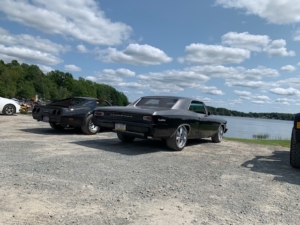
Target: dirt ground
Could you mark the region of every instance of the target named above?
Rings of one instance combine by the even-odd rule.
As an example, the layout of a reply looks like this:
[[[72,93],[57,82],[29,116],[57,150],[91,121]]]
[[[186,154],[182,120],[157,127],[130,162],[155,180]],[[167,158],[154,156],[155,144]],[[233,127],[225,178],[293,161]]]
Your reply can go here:
[[[300,216],[300,171],[289,167],[289,148],[253,145],[224,140],[219,144],[212,143],[210,139],[189,141],[187,146],[182,152],[170,151],[163,142],[150,140],[137,140],[128,144],[121,143],[114,133],[105,132],[89,136],[73,130],[55,131],[47,123],[37,122],[29,115],[18,114],[14,116],[0,116],[0,224],[147,224],[151,225],[208,224],[299,224]]]

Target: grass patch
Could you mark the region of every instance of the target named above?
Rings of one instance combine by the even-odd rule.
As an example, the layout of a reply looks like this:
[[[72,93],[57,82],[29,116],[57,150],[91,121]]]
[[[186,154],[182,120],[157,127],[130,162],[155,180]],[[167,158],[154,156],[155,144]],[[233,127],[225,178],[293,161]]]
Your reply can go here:
[[[241,142],[245,143],[256,144],[272,146],[279,146],[286,147],[290,147],[290,140],[271,140],[253,139],[244,139],[236,138],[222,137],[226,140]]]

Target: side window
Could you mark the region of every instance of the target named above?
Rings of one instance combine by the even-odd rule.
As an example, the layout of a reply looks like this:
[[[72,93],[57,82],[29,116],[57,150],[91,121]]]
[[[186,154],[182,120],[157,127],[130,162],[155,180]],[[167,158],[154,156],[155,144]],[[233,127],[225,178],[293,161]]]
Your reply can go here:
[[[192,101],[190,106],[189,109],[189,110],[197,113],[206,114],[206,111],[203,103],[201,102]]]

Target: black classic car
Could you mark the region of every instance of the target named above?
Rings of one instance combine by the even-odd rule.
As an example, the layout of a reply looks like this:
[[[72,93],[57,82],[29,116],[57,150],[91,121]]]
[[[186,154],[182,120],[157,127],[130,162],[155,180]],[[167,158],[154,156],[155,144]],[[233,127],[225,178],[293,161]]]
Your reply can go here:
[[[162,96],[145,96],[126,106],[122,106],[99,107],[95,108],[92,120],[94,124],[116,132],[119,139],[124,142],[128,142],[132,141],[136,138],[149,138],[165,140],[169,148],[180,151],[185,147],[188,139],[211,138],[213,142],[217,143],[222,141],[223,134],[227,131],[227,121],[218,117],[211,115],[204,103],[195,99],[184,97]]]
[[[294,120],[294,124],[292,130],[291,138],[290,151],[290,165],[295,168],[300,168],[300,113],[299,113],[295,115]]]
[[[95,108],[99,106],[112,106],[109,102],[105,100],[87,97],[73,97],[71,98],[64,99],[45,105],[35,105],[32,111],[33,119],[49,123],[52,128],[58,130],[62,130],[66,128],[71,128],[80,129],[86,134],[96,134],[100,129],[100,127],[93,124],[91,120],[93,115],[91,114]]]

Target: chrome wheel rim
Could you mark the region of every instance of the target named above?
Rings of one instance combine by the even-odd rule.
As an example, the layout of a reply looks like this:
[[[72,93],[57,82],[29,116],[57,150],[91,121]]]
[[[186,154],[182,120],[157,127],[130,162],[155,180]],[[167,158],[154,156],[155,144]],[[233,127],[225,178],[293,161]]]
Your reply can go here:
[[[223,129],[220,125],[218,133],[218,137],[221,142],[223,135],[224,131],[223,133]]]
[[[7,115],[12,115],[14,113],[14,109],[13,106],[8,106],[5,111]]]
[[[90,120],[89,125],[89,130],[94,133],[97,132],[98,128],[98,126],[94,125]]]
[[[187,141],[187,131],[185,127],[183,126],[182,126],[178,128],[176,134],[176,143],[179,148],[183,148],[185,145]]]

